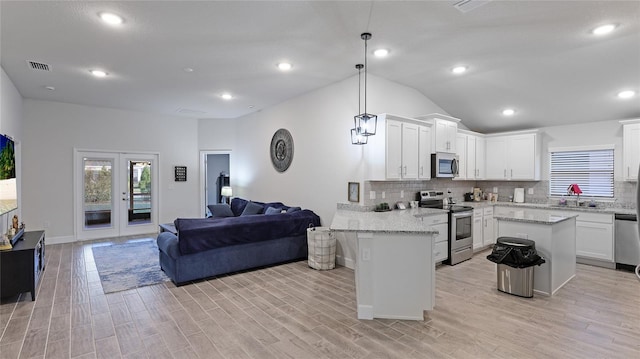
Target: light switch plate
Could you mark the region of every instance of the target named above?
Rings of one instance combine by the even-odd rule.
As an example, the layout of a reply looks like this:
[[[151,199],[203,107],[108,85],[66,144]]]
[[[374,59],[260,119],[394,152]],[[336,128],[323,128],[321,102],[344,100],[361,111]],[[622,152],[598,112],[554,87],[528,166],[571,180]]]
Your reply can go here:
[[[528,194],[531,195],[535,194],[534,193],[534,189],[533,188],[529,188],[528,190]]]
[[[400,195],[401,198],[404,198],[404,190],[401,190]]]
[[[384,199],[386,198],[386,193],[387,192],[383,191],[381,193],[381,198]]]
[[[376,198],[376,192],[374,191],[370,191],[370,199],[372,199],[372,200]]]
[[[493,193],[498,193],[498,187],[493,187]]]

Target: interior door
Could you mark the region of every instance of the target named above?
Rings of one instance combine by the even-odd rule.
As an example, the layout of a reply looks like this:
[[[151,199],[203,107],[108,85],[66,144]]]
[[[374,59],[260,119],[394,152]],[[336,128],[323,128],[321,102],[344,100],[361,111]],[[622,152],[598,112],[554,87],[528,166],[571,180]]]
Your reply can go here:
[[[140,154],[88,151],[77,151],[75,158],[75,170],[76,176],[74,184],[76,197],[75,201],[76,237],[80,240],[115,237],[129,235],[134,235],[157,232],[158,220],[157,200],[158,196],[157,165],[158,159],[156,154]]]

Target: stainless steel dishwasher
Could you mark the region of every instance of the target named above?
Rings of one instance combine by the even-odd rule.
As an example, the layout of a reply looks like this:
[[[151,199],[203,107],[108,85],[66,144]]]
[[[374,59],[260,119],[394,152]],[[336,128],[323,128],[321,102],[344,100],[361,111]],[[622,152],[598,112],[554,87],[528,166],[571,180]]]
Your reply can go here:
[[[638,264],[640,264],[640,241],[638,231],[637,216],[634,214],[615,214],[615,255],[616,269],[625,269],[633,271]]]

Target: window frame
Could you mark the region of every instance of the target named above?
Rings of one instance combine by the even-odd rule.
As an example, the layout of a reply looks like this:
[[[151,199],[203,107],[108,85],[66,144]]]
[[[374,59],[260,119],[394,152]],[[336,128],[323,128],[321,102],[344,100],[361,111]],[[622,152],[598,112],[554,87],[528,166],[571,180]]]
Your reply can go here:
[[[606,194],[595,194],[586,192],[585,189],[589,187],[578,183],[584,192],[581,196],[585,197],[594,198],[601,200],[615,200],[615,144],[608,144],[606,145],[576,146],[566,147],[548,147],[548,180],[549,178],[548,194],[549,198],[556,198],[566,196],[566,193],[553,192],[553,188],[552,184],[553,180],[552,172],[553,168],[552,164],[553,164],[552,158],[554,153],[561,152],[583,152],[606,151],[611,151],[611,184],[609,189],[610,195]]]

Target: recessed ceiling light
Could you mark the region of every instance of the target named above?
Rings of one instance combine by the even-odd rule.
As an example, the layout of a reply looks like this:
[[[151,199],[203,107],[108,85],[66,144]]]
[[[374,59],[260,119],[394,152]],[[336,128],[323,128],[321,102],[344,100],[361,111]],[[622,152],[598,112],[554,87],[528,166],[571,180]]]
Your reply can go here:
[[[636,92],[632,90],[626,90],[618,93],[617,95],[619,98],[626,99],[631,98],[635,96]]]
[[[99,70],[90,70],[90,73],[96,77],[103,77],[107,76],[107,73],[105,71]]]
[[[592,30],[592,34],[597,35],[603,35],[612,32],[616,27],[616,25],[614,24],[605,24],[607,25],[602,25],[597,27]]]
[[[221,96],[222,99],[226,100],[230,100],[234,97],[231,94],[227,93],[223,93]]]
[[[123,23],[123,18],[115,14],[107,12],[103,12],[99,14],[99,17],[106,23],[110,25],[119,25]]]
[[[451,69],[452,73],[457,74],[461,74],[465,72],[466,72],[467,68],[466,66],[457,66]]]
[[[515,110],[510,108],[509,108],[502,110],[502,114],[505,116],[513,116],[515,114]]]
[[[195,70],[192,68],[186,67],[182,70],[184,70],[184,72],[192,72]]]
[[[387,49],[378,49],[374,51],[374,55],[377,57],[385,57],[389,54],[389,50]]]
[[[285,62],[280,62],[282,63],[278,63],[277,66],[280,70],[285,71],[291,70],[292,68],[292,64]]]
[[[55,87],[53,86],[45,86],[45,89],[50,91],[54,91],[55,89]]]

